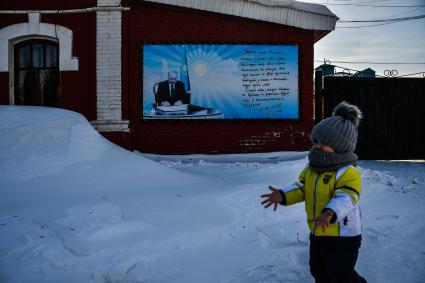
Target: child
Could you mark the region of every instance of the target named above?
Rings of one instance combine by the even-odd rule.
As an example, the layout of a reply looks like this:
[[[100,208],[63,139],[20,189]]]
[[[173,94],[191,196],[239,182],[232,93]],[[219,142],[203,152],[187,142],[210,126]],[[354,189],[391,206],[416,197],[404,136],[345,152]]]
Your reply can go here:
[[[357,128],[362,115],[360,109],[343,101],[334,109],[332,117],[323,120],[313,128],[311,136],[313,143],[313,147],[308,155],[309,163],[299,176],[299,181],[283,190],[279,190],[271,186],[268,188],[273,192],[260,196],[266,199],[261,203],[267,208],[273,204],[276,211],[278,203],[287,206],[304,201],[308,225],[311,232],[310,237],[310,271],[316,283],[365,282],[367,281],[354,270],[361,241],[361,224],[359,204],[359,200],[361,189],[361,177],[359,172],[356,168],[358,157],[354,152],[358,136]]]

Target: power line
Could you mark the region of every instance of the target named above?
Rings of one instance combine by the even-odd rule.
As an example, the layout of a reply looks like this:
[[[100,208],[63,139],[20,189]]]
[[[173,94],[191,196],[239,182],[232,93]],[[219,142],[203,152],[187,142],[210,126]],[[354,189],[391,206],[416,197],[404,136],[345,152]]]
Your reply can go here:
[[[322,5],[333,6],[351,6],[364,7],[383,8],[408,8],[421,7],[425,7],[425,5],[377,5],[359,4],[350,4],[346,3],[342,4],[330,3],[331,4],[322,3]]]
[[[394,0],[383,0],[367,1],[363,1],[347,0],[334,0],[334,2],[355,2],[357,4],[369,4],[373,3],[390,2],[394,2]],[[411,0],[415,2],[417,1],[413,0]]]
[[[389,18],[391,17],[400,15],[408,13],[413,11],[418,10],[425,6],[425,5],[393,5],[395,7],[414,7],[417,9],[411,9],[394,15],[388,16],[385,18],[378,19],[362,20],[337,20],[337,24],[362,23],[378,23],[376,24],[356,26],[342,26],[340,25],[336,26],[336,29],[351,29],[360,28],[373,27],[385,25],[392,24],[404,21],[416,20],[425,18],[425,14],[421,15],[405,17],[393,18]],[[329,3],[331,4],[326,3],[326,5],[349,5],[356,6],[365,5],[369,3],[373,3],[387,1],[389,0],[379,0],[377,1],[361,2],[356,4],[354,3],[347,3],[341,4]],[[389,7],[392,5],[385,5]],[[379,5],[373,5],[377,7]],[[384,5],[380,5],[383,7]]]
[[[413,16],[409,17],[395,18],[385,19],[367,20],[350,20],[352,21],[346,20],[340,20],[337,22],[342,23],[367,23],[382,22],[386,22],[401,21],[418,19],[425,18],[425,14],[423,15]]]
[[[386,1],[387,0],[381,1],[366,1],[354,3],[333,3],[329,3],[329,0],[327,0],[325,4],[325,2],[320,3],[316,3],[314,0],[312,3],[329,6],[355,6],[362,7],[383,8],[399,8],[420,7],[425,7],[425,5],[424,4],[400,5],[389,5],[391,4],[385,5],[386,4],[381,5],[371,4],[372,3],[377,3]],[[335,0],[335,2],[339,1]],[[344,2],[342,1],[341,1],[339,2]]]
[[[420,9],[421,8],[416,8],[414,9],[410,9],[406,11],[403,12],[390,15],[382,19],[390,19],[392,17],[398,16],[400,15],[409,13]],[[354,28],[369,27],[385,25],[395,23],[399,21],[395,21],[393,22],[386,23],[380,24],[371,25],[361,26],[345,27],[341,27],[339,26],[335,28]]]
[[[416,63],[410,62],[377,62],[359,61],[345,61],[331,60],[327,59],[326,61],[338,63],[351,64],[374,64],[381,65],[379,64],[386,65],[425,65],[425,62],[420,62]],[[324,62],[321,60],[313,60],[316,62]]]
[[[408,74],[397,76],[398,77],[404,77],[409,76],[422,74],[425,75],[425,71],[421,72]]]
[[[394,1],[392,0],[377,0],[375,1],[362,1],[357,3],[362,4],[367,4],[374,3],[383,2]],[[346,0],[334,0],[337,1],[346,1]],[[348,0],[347,1],[351,1],[352,0]]]
[[[350,29],[356,28],[373,27],[386,25],[391,24],[402,22],[403,21],[395,21],[391,22],[378,24],[368,25],[359,26],[355,26],[345,27],[337,26],[336,29],[341,29],[352,28]]]
[[[379,20],[359,21],[351,21],[339,22],[339,21],[336,23],[346,24],[344,23],[364,22],[384,22],[382,23],[369,25],[355,26],[339,26],[335,27],[338,29],[345,28],[357,28],[372,27],[385,25],[397,23],[405,21],[414,20],[425,18],[425,15],[419,15],[421,16],[407,17],[403,18],[385,19]]]
[[[387,19],[393,17],[409,13],[420,9],[421,8],[416,8],[414,9],[410,9],[406,11],[399,13],[390,15],[386,17]]]
[[[341,66],[335,65],[332,64],[333,67],[335,67],[348,71],[349,76],[351,74],[350,71],[358,72],[362,72],[359,70],[353,69]],[[394,77],[404,77],[416,75],[422,74],[425,75],[425,71],[421,72],[413,73],[402,75],[398,75]],[[389,76],[384,76],[377,74],[375,74],[376,77],[386,78]],[[317,61],[319,60],[314,60]],[[334,62],[336,62],[335,60]]]

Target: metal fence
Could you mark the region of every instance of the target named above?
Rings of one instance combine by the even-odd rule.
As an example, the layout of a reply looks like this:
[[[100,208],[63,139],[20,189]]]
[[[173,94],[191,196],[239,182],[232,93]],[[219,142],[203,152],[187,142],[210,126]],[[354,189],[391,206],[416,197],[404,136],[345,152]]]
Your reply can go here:
[[[344,100],[360,107],[364,116],[359,128],[359,137],[356,151],[360,159],[398,160],[415,159],[425,159],[425,79],[421,78],[370,78],[348,77],[322,77],[316,73],[315,89],[316,99],[316,124],[324,117],[331,116],[333,108],[340,102]]]

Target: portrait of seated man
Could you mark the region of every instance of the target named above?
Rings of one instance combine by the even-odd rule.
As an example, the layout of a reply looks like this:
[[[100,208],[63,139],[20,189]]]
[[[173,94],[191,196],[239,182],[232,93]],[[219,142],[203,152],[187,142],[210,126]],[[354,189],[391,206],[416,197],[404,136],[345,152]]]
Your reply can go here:
[[[181,81],[177,80],[178,76],[178,72],[174,71],[170,71],[168,74],[168,80],[158,83],[158,87],[155,100],[157,105],[162,106],[173,106],[173,105],[177,106],[186,103],[186,99],[185,84]]]

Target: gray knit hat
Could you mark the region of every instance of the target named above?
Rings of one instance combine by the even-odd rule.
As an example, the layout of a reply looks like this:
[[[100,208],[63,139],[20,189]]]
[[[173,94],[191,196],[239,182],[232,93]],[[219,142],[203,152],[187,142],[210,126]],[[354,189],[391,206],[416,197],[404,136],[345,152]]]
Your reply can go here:
[[[312,140],[319,140],[335,149],[336,152],[354,152],[356,146],[358,134],[357,128],[362,117],[362,112],[357,106],[349,104],[344,101],[334,108],[332,116],[321,121],[313,128],[311,136]]]

